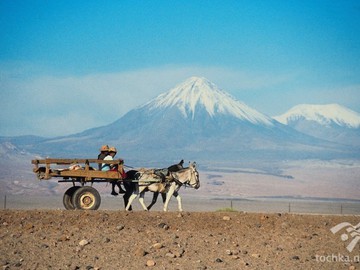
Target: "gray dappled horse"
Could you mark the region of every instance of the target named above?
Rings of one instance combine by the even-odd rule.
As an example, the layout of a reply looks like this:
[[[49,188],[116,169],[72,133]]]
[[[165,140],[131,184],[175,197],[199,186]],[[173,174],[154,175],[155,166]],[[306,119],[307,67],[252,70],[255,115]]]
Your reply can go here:
[[[125,208],[128,204],[128,202],[131,195],[132,195],[136,188],[136,184],[135,184],[134,180],[138,180],[138,179],[141,175],[138,170],[130,170],[125,174],[127,175],[126,179],[124,179],[123,183],[125,190],[126,190],[124,195],[123,196]],[[166,176],[169,176],[169,172],[175,172],[180,170],[183,169],[183,165],[184,161],[183,159],[177,164],[175,164],[163,169],[155,169],[154,172],[159,179],[160,180],[161,178],[161,181],[165,181]],[[149,211],[156,202],[160,192],[154,191],[152,200],[151,204],[147,207]],[[165,193],[161,193],[163,201],[164,204],[166,199],[166,195]],[[132,210],[132,207],[130,206],[129,210]]]
[[[147,208],[149,211],[152,207],[157,201],[157,200],[159,193],[161,194],[163,203],[165,203],[166,199],[166,193],[154,192],[153,195],[152,201],[147,207]],[[167,169],[169,171],[165,172],[168,176],[169,174],[169,172],[176,172],[184,168],[183,166],[184,160],[182,160],[177,164],[172,165],[167,168]],[[177,195],[174,194],[175,198]]]
[[[173,195],[177,198],[179,211],[182,211],[181,197],[178,193],[179,189],[184,185],[188,185],[196,189],[200,188],[199,174],[196,168],[196,163],[190,163],[189,167],[176,172],[169,172],[169,174],[164,181],[159,180],[159,178],[154,177],[154,173],[148,170],[143,171],[139,171],[137,175],[138,182],[135,182],[135,188],[133,192],[129,198],[129,200],[126,206],[126,210],[129,211],[132,203],[135,198],[140,194],[139,201],[142,206],[145,211],[149,210],[144,203],[144,195],[146,191],[158,192],[166,194],[166,198],[163,209],[165,211],[167,211],[169,202]]]

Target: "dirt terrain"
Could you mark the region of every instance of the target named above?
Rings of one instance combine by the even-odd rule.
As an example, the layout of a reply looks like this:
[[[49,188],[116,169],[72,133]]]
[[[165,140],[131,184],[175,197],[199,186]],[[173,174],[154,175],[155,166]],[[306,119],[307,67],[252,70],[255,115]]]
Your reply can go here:
[[[102,210],[98,211],[34,210],[1,210],[0,215],[0,262],[2,269],[155,269],[352,269],[359,269],[360,240],[350,253],[346,248],[350,240],[343,242],[340,236],[344,233],[333,234],[329,229],[342,222],[348,222],[356,226],[360,221],[360,216],[301,215],[297,214],[264,214],[237,212],[149,212],[137,211],[131,212]]]

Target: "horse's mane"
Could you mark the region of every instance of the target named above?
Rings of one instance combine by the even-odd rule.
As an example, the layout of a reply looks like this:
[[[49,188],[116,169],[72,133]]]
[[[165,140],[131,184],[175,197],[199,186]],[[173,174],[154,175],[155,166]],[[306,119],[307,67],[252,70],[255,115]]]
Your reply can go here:
[[[183,159],[177,164],[172,165],[167,168],[168,170],[173,172],[181,170],[185,167],[183,167],[184,160]]]

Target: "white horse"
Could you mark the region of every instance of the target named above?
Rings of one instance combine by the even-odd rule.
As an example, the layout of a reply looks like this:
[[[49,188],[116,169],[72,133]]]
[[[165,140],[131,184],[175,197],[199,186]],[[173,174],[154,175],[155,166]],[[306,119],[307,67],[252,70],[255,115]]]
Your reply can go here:
[[[140,194],[139,201],[142,206],[144,210],[149,211],[144,202],[144,196],[146,191],[158,192],[162,193],[166,193],[166,198],[163,209],[165,211],[167,211],[169,202],[173,195],[177,198],[179,211],[183,211],[181,202],[181,198],[178,192],[182,185],[188,185],[196,189],[200,187],[199,177],[199,173],[196,169],[196,162],[190,163],[189,167],[181,170],[177,172],[169,172],[169,177],[162,181],[156,177],[153,173],[145,171],[140,173],[137,184],[135,182],[135,189],[130,197],[125,209],[128,211],[134,199]]]

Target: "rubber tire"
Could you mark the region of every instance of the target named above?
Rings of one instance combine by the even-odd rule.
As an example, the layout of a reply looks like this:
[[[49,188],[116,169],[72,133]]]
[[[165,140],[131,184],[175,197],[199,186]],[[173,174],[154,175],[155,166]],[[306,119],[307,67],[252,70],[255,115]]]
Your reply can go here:
[[[66,190],[65,194],[64,192],[63,200],[63,204],[66,210],[75,210],[75,207],[72,202],[72,198],[76,190],[80,188],[80,186],[73,186]]]
[[[72,203],[76,209],[83,210],[97,210],[100,206],[101,202],[101,198],[99,192],[94,188],[90,186],[85,186],[81,187],[75,191],[72,197]]]

